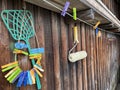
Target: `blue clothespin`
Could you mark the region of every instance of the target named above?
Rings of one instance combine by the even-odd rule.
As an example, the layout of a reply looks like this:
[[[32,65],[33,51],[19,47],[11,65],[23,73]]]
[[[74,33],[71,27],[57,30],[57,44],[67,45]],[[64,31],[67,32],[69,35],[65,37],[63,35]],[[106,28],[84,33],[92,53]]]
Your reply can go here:
[[[96,32],[96,36],[97,35],[99,31],[98,28],[98,26],[95,31]]]
[[[32,85],[32,79],[30,73],[30,71],[27,71],[28,77],[28,79],[27,84]]]
[[[23,73],[20,77],[17,84],[17,87],[21,87],[25,76],[25,72],[23,72]]]
[[[28,48],[28,45],[25,44],[20,42],[16,42],[18,43],[15,43],[15,48],[20,49]]]
[[[24,73],[22,72],[11,82],[13,83],[20,77],[22,77],[20,76]]]
[[[31,49],[30,53],[31,51],[31,54],[41,53],[44,53],[44,48],[33,48],[35,49]]]
[[[28,74],[26,70],[24,79],[23,84],[25,87],[27,84]]]
[[[65,4],[65,5],[63,9],[61,15],[64,16],[66,15],[66,11],[67,11],[70,4],[71,3],[67,1]]]

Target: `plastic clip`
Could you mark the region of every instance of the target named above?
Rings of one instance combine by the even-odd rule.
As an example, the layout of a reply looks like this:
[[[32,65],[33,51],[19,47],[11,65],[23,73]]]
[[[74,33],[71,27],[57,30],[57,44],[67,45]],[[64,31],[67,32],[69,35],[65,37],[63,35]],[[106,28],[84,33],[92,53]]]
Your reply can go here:
[[[20,70],[16,72],[12,78],[11,78],[9,82],[12,83],[13,83],[14,80],[14,83],[17,79],[19,75],[22,71],[23,70]]]
[[[16,64],[18,64],[18,62],[16,61],[2,66],[1,67],[2,69],[13,65]]]
[[[32,83],[35,84],[35,73],[33,69],[31,69],[30,72],[32,80]]]
[[[15,64],[14,64],[3,69],[2,68],[2,72],[8,71],[9,70],[19,65],[17,64],[19,63]]]
[[[21,87],[24,80],[25,76],[26,73],[24,71],[23,73],[19,78],[17,85],[17,87]]]
[[[42,77],[44,76],[35,68],[34,69],[39,76]]]
[[[10,75],[17,69],[20,68],[18,66],[14,68],[5,75],[5,79],[6,78]]]
[[[99,26],[101,22],[99,21],[95,24],[96,25],[92,27],[95,29]]]
[[[19,78],[22,74],[22,70],[14,79],[13,81],[12,79],[12,83],[14,83],[18,78],[19,80]]]
[[[42,72],[44,72],[44,69],[43,71],[42,66],[40,66],[37,64],[36,64],[33,66]]]
[[[98,30],[98,28],[96,28],[96,33],[97,37],[101,37],[101,31]]]
[[[27,56],[28,56],[28,53],[24,51],[16,49],[14,49],[13,53],[18,54],[23,54]]]
[[[9,82],[13,79],[14,75],[15,75],[20,71],[22,70],[19,68],[17,70],[10,75],[7,79]]]
[[[65,16],[67,11],[70,4],[70,2],[66,1],[68,2],[66,2],[61,14],[63,16]]]
[[[30,59],[39,59],[39,61],[42,57],[42,55],[40,54],[31,54],[29,55]]]
[[[32,54],[39,53],[44,53],[44,48],[33,48],[35,49],[31,49],[30,53]]]
[[[20,49],[28,48],[28,45],[20,42],[16,42],[18,43],[15,43],[15,48]]]
[[[73,19],[76,20],[77,20],[77,13],[76,8],[73,8]]]
[[[28,77],[28,84],[31,85],[32,85],[32,80],[30,72],[31,71],[27,71]]]
[[[26,86],[27,85],[28,75],[27,71],[24,73],[26,73],[24,78],[23,85]]]
[[[77,26],[74,26],[74,43],[79,43],[78,38],[78,33]]]

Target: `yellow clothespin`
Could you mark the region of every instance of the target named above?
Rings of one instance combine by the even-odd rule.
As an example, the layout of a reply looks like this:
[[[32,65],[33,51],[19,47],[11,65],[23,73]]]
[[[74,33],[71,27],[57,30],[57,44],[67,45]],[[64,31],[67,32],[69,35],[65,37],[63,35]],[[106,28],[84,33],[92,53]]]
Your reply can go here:
[[[24,51],[16,49],[14,49],[13,53],[18,54],[23,54],[27,56],[28,56],[28,53]]]
[[[79,43],[78,38],[78,31],[77,26],[74,26],[74,43]]]
[[[99,26],[101,22],[99,21],[98,21],[93,28],[95,29]]]
[[[31,54],[29,55],[30,59],[39,59],[39,61],[42,57],[42,54]]]
[[[18,64],[18,61],[14,61],[16,62],[11,63],[1,66],[2,69],[13,65]]]

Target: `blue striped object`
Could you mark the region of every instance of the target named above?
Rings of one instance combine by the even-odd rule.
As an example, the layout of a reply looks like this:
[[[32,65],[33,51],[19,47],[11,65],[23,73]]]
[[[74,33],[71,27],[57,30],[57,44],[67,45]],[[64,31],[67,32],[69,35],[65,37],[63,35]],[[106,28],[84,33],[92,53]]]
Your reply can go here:
[[[42,53],[44,53],[44,48],[33,48],[35,49],[31,49],[31,54]]]
[[[24,71],[23,73],[20,77],[17,84],[17,87],[21,87],[26,73]]]
[[[15,43],[15,48],[20,49],[29,48],[27,47],[29,46],[24,43],[19,42]]]
[[[32,85],[32,80],[31,76],[30,71],[27,71],[28,77],[28,82],[26,82],[30,85]]]
[[[23,85],[26,86],[27,84],[28,74],[26,70],[25,75],[23,82]]]

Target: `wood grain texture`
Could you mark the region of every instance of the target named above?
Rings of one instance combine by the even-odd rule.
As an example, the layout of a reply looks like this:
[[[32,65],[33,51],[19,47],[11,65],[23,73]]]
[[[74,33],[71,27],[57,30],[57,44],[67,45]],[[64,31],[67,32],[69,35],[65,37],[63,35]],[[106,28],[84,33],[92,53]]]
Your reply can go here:
[[[45,48],[45,52],[43,55],[41,63],[45,71],[46,72],[42,73],[44,77],[40,78],[42,86],[42,90],[112,90],[115,86],[117,84],[117,80],[116,77],[119,66],[120,52],[120,46],[119,48],[120,43],[119,41],[120,37],[108,33],[102,32],[102,36],[98,38],[97,36],[96,38],[95,30],[91,27],[83,23],[77,21],[78,35],[79,44],[77,46],[73,51],[74,52],[82,51],[83,50],[87,51],[88,56],[84,59],[78,61],[74,63],[69,62],[68,57],[68,53],[69,51],[72,47],[74,43],[73,40],[73,29],[74,25],[76,22],[70,18],[66,16],[67,17],[62,17],[59,14],[42,8],[28,3],[26,3],[27,10],[29,10],[32,14],[34,19],[34,23],[36,34],[38,38],[39,44],[40,47],[44,47]],[[0,66],[14,61],[14,55],[12,52],[14,45],[15,42],[9,33],[2,20],[1,18],[0,21],[0,62]],[[29,86],[18,88],[14,85],[16,84],[9,84],[3,76],[7,73],[2,73],[0,68],[0,90],[37,90],[36,85]],[[0,0],[0,11],[4,10],[5,9],[22,9],[22,1],[20,0]],[[28,57],[20,56],[19,55],[19,60],[20,66],[23,70],[27,70],[32,68],[31,63],[28,59]],[[114,5],[112,4],[113,0],[103,0],[103,1],[107,6],[108,7],[117,14],[118,11],[115,10],[115,3]],[[31,38],[30,39],[30,44],[32,48],[36,48],[37,44],[35,36]],[[69,20],[64,20],[67,19]]]

